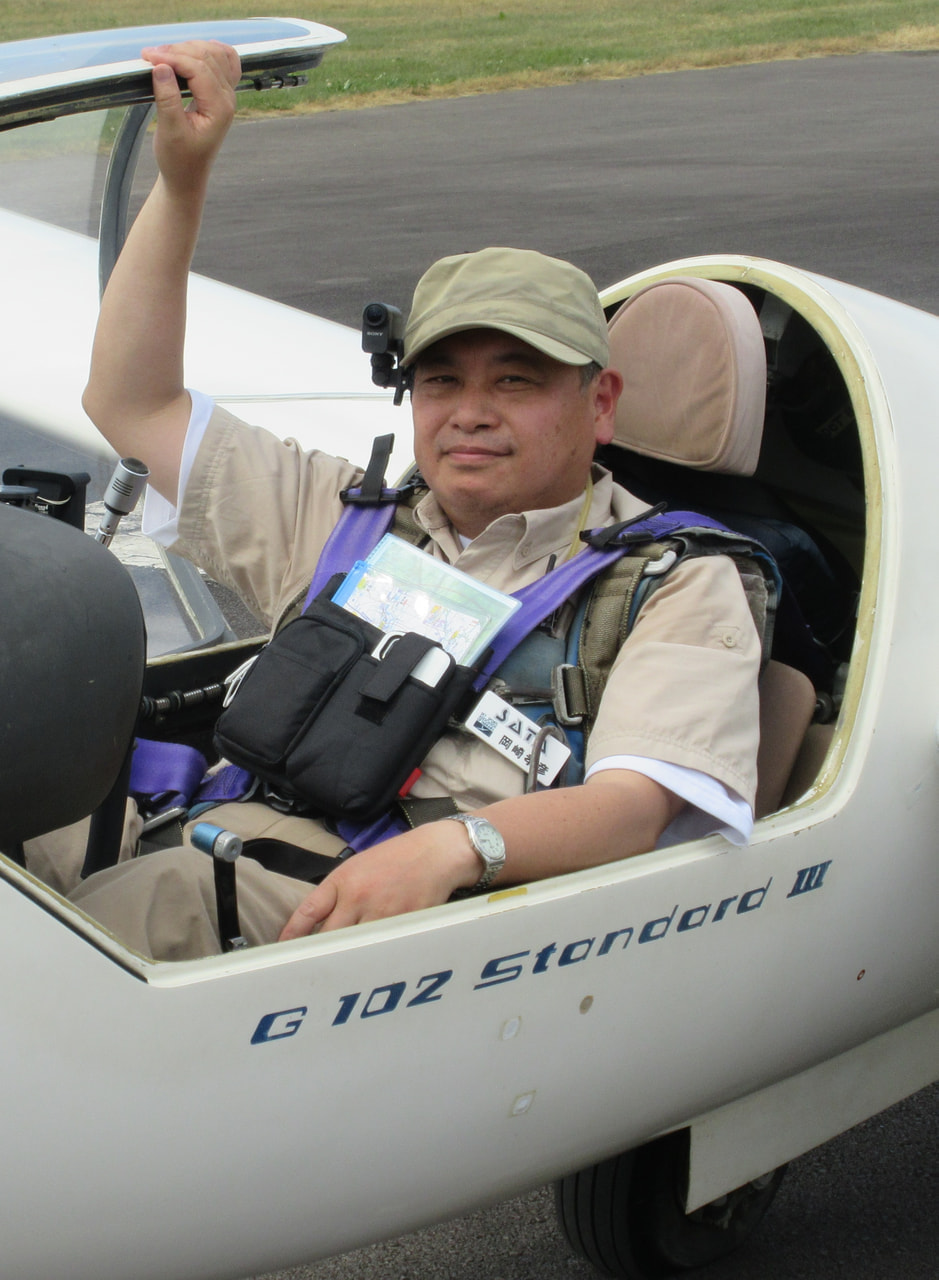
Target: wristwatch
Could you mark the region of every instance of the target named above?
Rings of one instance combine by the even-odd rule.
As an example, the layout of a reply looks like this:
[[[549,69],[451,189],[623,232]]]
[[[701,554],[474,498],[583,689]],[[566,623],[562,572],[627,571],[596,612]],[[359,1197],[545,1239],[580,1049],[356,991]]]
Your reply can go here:
[[[482,876],[471,888],[459,891],[460,895],[484,891],[505,864],[506,856],[505,843],[501,835],[489,821],[480,817],[464,814],[449,815],[450,820],[461,822],[465,827],[471,844],[483,864]]]

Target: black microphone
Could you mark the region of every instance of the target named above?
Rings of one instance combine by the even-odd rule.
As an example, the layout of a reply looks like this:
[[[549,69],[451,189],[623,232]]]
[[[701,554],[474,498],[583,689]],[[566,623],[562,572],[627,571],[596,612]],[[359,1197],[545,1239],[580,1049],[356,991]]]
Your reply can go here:
[[[146,464],[135,458],[130,457],[119,460],[103,497],[105,511],[94,538],[96,542],[109,546],[123,516],[133,510],[148,479],[149,469]]]

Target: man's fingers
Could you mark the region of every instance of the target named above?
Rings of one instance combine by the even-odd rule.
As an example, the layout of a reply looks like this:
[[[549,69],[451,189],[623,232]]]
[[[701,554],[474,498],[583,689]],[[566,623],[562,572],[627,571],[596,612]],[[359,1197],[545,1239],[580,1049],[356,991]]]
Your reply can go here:
[[[145,48],[141,52],[141,58],[154,64],[165,64],[171,66],[176,74],[185,80],[191,81],[207,74],[227,89],[233,89],[241,80],[241,67],[239,55],[234,48],[216,41],[191,41],[170,45],[164,45]]]
[[[231,87],[236,87],[241,78],[241,62],[238,53],[232,46],[226,45],[213,41],[218,53],[220,68],[224,70],[225,77]]]
[[[220,108],[234,111],[234,89],[240,78],[240,60],[234,48],[215,42],[189,42],[180,44],[151,47],[142,50],[141,57],[154,65],[154,94],[158,104],[165,103],[172,105],[175,95],[171,90],[170,76],[184,80],[192,96],[194,109],[201,114],[214,115]]]
[[[309,935],[334,910],[338,896],[335,887],[330,885],[328,877],[303,900],[288,920],[281,932],[278,941],[284,941]]]
[[[181,92],[177,80],[176,75],[171,66],[165,63],[155,63],[153,69],[152,76],[154,99],[161,116],[174,111],[182,112],[183,108]]]

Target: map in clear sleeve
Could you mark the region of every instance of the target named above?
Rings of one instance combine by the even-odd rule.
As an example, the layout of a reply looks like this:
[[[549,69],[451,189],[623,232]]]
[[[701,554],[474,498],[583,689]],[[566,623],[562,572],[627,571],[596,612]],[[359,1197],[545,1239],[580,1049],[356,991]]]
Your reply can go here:
[[[386,632],[416,632],[438,642],[458,663],[472,663],[481,655],[510,616],[521,605],[518,600],[486,586],[444,562],[436,560],[393,535],[387,533],[364,561],[357,562],[333,597],[335,602]]]

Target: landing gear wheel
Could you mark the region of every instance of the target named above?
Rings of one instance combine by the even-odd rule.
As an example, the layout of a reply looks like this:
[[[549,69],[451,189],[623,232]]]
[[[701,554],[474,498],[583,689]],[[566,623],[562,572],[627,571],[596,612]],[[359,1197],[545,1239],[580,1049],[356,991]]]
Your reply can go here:
[[[628,1280],[657,1280],[709,1264],[736,1249],[755,1229],[774,1198],[785,1171],[785,1166],[727,1194],[687,1215],[684,1210],[690,1151],[690,1131],[682,1130],[566,1177],[555,1184],[557,1219],[571,1247],[603,1275]]]

